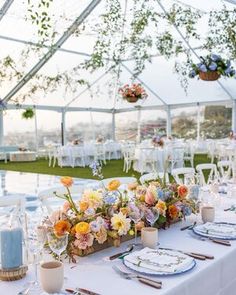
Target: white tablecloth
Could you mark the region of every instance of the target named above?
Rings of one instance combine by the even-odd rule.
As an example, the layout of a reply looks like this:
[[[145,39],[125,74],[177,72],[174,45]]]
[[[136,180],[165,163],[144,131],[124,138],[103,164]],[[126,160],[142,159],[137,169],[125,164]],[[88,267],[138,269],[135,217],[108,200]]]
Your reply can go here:
[[[197,264],[195,268],[187,273],[170,277],[157,277],[163,281],[163,286],[162,290],[157,290],[141,284],[137,281],[124,279],[112,270],[112,264],[120,264],[121,260],[116,260],[112,262],[105,261],[104,258],[125,249],[128,242],[122,245],[121,248],[110,248],[83,258],[78,258],[78,264],[73,269],[71,264],[65,264],[66,270],[65,274],[68,279],[66,286],[71,288],[78,287],[90,289],[103,295],[154,295],[158,294],[163,295],[236,295],[236,241],[232,241],[232,246],[228,247],[217,244],[210,241],[202,241],[192,238],[188,230],[184,231],[180,231],[180,227],[184,226],[187,223],[183,222],[173,225],[170,229],[159,231],[159,241],[162,247],[170,247],[188,251],[192,251],[214,255],[216,259],[212,260],[201,261],[197,260]],[[29,271],[26,278],[19,281],[11,282],[0,282],[0,294],[15,295],[21,290],[26,282],[33,279],[33,272]],[[231,212],[222,212],[220,217],[218,213],[218,220],[236,222],[236,214]]]
[[[18,151],[14,152],[10,152],[9,154],[9,158],[11,162],[21,162],[36,161],[36,154],[35,152],[27,151]]]

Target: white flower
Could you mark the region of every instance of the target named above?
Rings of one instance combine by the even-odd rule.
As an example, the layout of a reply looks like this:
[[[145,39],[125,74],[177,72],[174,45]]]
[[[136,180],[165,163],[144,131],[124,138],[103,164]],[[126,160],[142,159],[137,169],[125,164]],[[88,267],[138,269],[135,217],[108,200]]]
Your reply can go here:
[[[112,218],[111,219],[112,228],[115,230],[117,230],[119,235],[122,236],[122,235],[126,235],[128,231],[130,228],[130,224],[131,220],[124,215],[123,214],[122,212],[117,213],[119,214],[114,214]]]

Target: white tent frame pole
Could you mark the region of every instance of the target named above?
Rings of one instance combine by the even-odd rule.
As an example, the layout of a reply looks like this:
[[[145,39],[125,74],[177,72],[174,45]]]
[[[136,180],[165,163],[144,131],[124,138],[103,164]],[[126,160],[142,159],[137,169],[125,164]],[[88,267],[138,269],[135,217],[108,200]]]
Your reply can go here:
[[[200,60],[201,60],[200,57],[193,48],[190,44],[186,39],[180,30],[175,23],[172,23],[172,24],[185,43],[193,54]],[[230,98],[230,99],[234,99],[232,95],[230,93],[219,80],[215,81],[219,84],[224,91]],[[163,5],[162,6],[161,0],[157,0],[158,3],[161,8],[167,17],[168,17],[168,13]]]
[[[200,139],[200,106],[198,103],[197,108],[197,140],[199,143]]]
[[[66,143],[66,112],[64,109],[61,113],[61,143],[63,147]]]
[[[92,131],[92,138],[94,142],[95,140],[95,129],[94,122],[93,118],[92,111],[90,111],[90,124]]]
[[[157,98],[165,105],[167,105],[167,103],[155,92],[142,80],[138,77],[136,77],[136,81],[137,80],[146,88]],[[125,64],[121,63],[121,64],[123,67],[124,68],[132,75],[134,75],[134,74]]]
[[[55,54],[59,47],[61,47],[83,22],[101,1],[102,0],[92,0],[91,2],[85,9],[76,19],[73,23],[64,33],[61,37],[49,50],[38,62],[21,80],[3,99],[3,102],[6,103],[28,82],[44,65],[51,57]]]
[[[34,117],[35,133],[35,146],[36,154],[38,155],[39,144],[38,143],[38,131],[37,116],[37,112],[35,108],[34,109]]]
[[[0,21],[2,20],[8,10],[12,4],[13,4],[14,0],[6,0],[1,9],[0,10]]]
[[[232,111],[232,131],[235,132],[236,132],[236,100],[233,100]]]
[[[112,115],[112,138],[115,142],[116,138],[116,132],[115,134],[116,128],[115,113],[113,110]]]
[[[137,118],[137,140],[136,138],[137,143],[140,143],[141,141],[141,108],[138,109]]]
[[[12,38],[14,37],[0,35],[0,39],[8,41],[13,42],[24,44],[37,47],[50,49],[52,47],[42,44],[41,44],[34,42],[16,38]],[[87,57],[91,57],[93,55],[87,53],[74,50],[67,49],[63,48],[58,48],[57,51],[65,53],[78,55]],[[154,54],[149,56],[151,57],[149,58],[155,58],[164,56],[161,54]],[[135,59],[131,57],[129,58],[119,60],[122,62],[132,61]],[[197,50],[202,49],[202,46],[197,46],[199,47],[194,47],[194,50]],[[114,60],[108,58],[104,58],[104,60],[113,62]]]
[[[171,126],[171,109],[169,105],[168,105],[166,109],[167,120],[166,121],[166,131],[167,137],[170,137],[172,133]]]
[[[4,143],[4,118],[3,111],[1,108],[0,113],[0,145],[1,147]]]

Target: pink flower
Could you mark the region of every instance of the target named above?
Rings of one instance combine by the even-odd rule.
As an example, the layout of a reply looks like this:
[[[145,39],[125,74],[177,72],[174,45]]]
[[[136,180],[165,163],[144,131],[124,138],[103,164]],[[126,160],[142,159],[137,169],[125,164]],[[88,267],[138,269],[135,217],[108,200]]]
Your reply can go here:
[[[57,223],[61,218],[62,220],[62,211],[60,210],[56,210],[58,211],[54,211],[49,217],[50,222],[53,224]]]
[[[71,208],[71,204],[67,201],[65,201],[64,205],[63,203],[63,208],[62,209],[64,213],[68,213],[66,212]]]
[[[147,189],[147,191],[145,195],[145,202],[149,205],[154,205],[154,204],[156,201],[156,197],[154,193],[151,189]]]
[[[76,240],[74,242],[74,246],[80,249],[85,250],[87,248],[92,246],[93,245],[94,237],[91,233],[85,234],[78,234],[77,232],[76,236]]]

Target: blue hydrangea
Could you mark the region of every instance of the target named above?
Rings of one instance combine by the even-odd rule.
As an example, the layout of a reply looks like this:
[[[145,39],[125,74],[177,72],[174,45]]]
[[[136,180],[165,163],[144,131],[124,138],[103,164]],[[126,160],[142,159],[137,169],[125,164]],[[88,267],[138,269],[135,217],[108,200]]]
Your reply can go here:
[[[232,71],[230,67],[226,69],[225,72],[226,75],[230,75],[231,71]]]
[[[206,65],[202,64],[201,64],[199,68],[199,70],[203,72],[207,72],[208,71]]]
[[[164,194],[163,190],[159,189],[157,189],[157,194],[159,199],[163,200],[164,198]]]
[[[116,202],[117,198],[117,194],[114,192],[112,193],[107,193],[104,197],[104,203],[108,205],[112,205]]]
[[[229,60],[227,60],[226,63],[227,68],[229,68],[231,65],[231,61]]]
[[[185,216],[188,216],[192,214],[192,209],[191,208],[187,206],[183,206],[182,211]]]
[[[215,54],[211,54],[211,60],[213,61],[217,61],[221,60],[221,57],[220,56]]]
[[[193,71],[190,71],[189,76],[190,78],[194,78],[197,74],[195,70],[191,70]]]
[[[217,64],[214,62],[213,62],[209,65],[209,69],[212,71],[215,71],[217,68]]]

